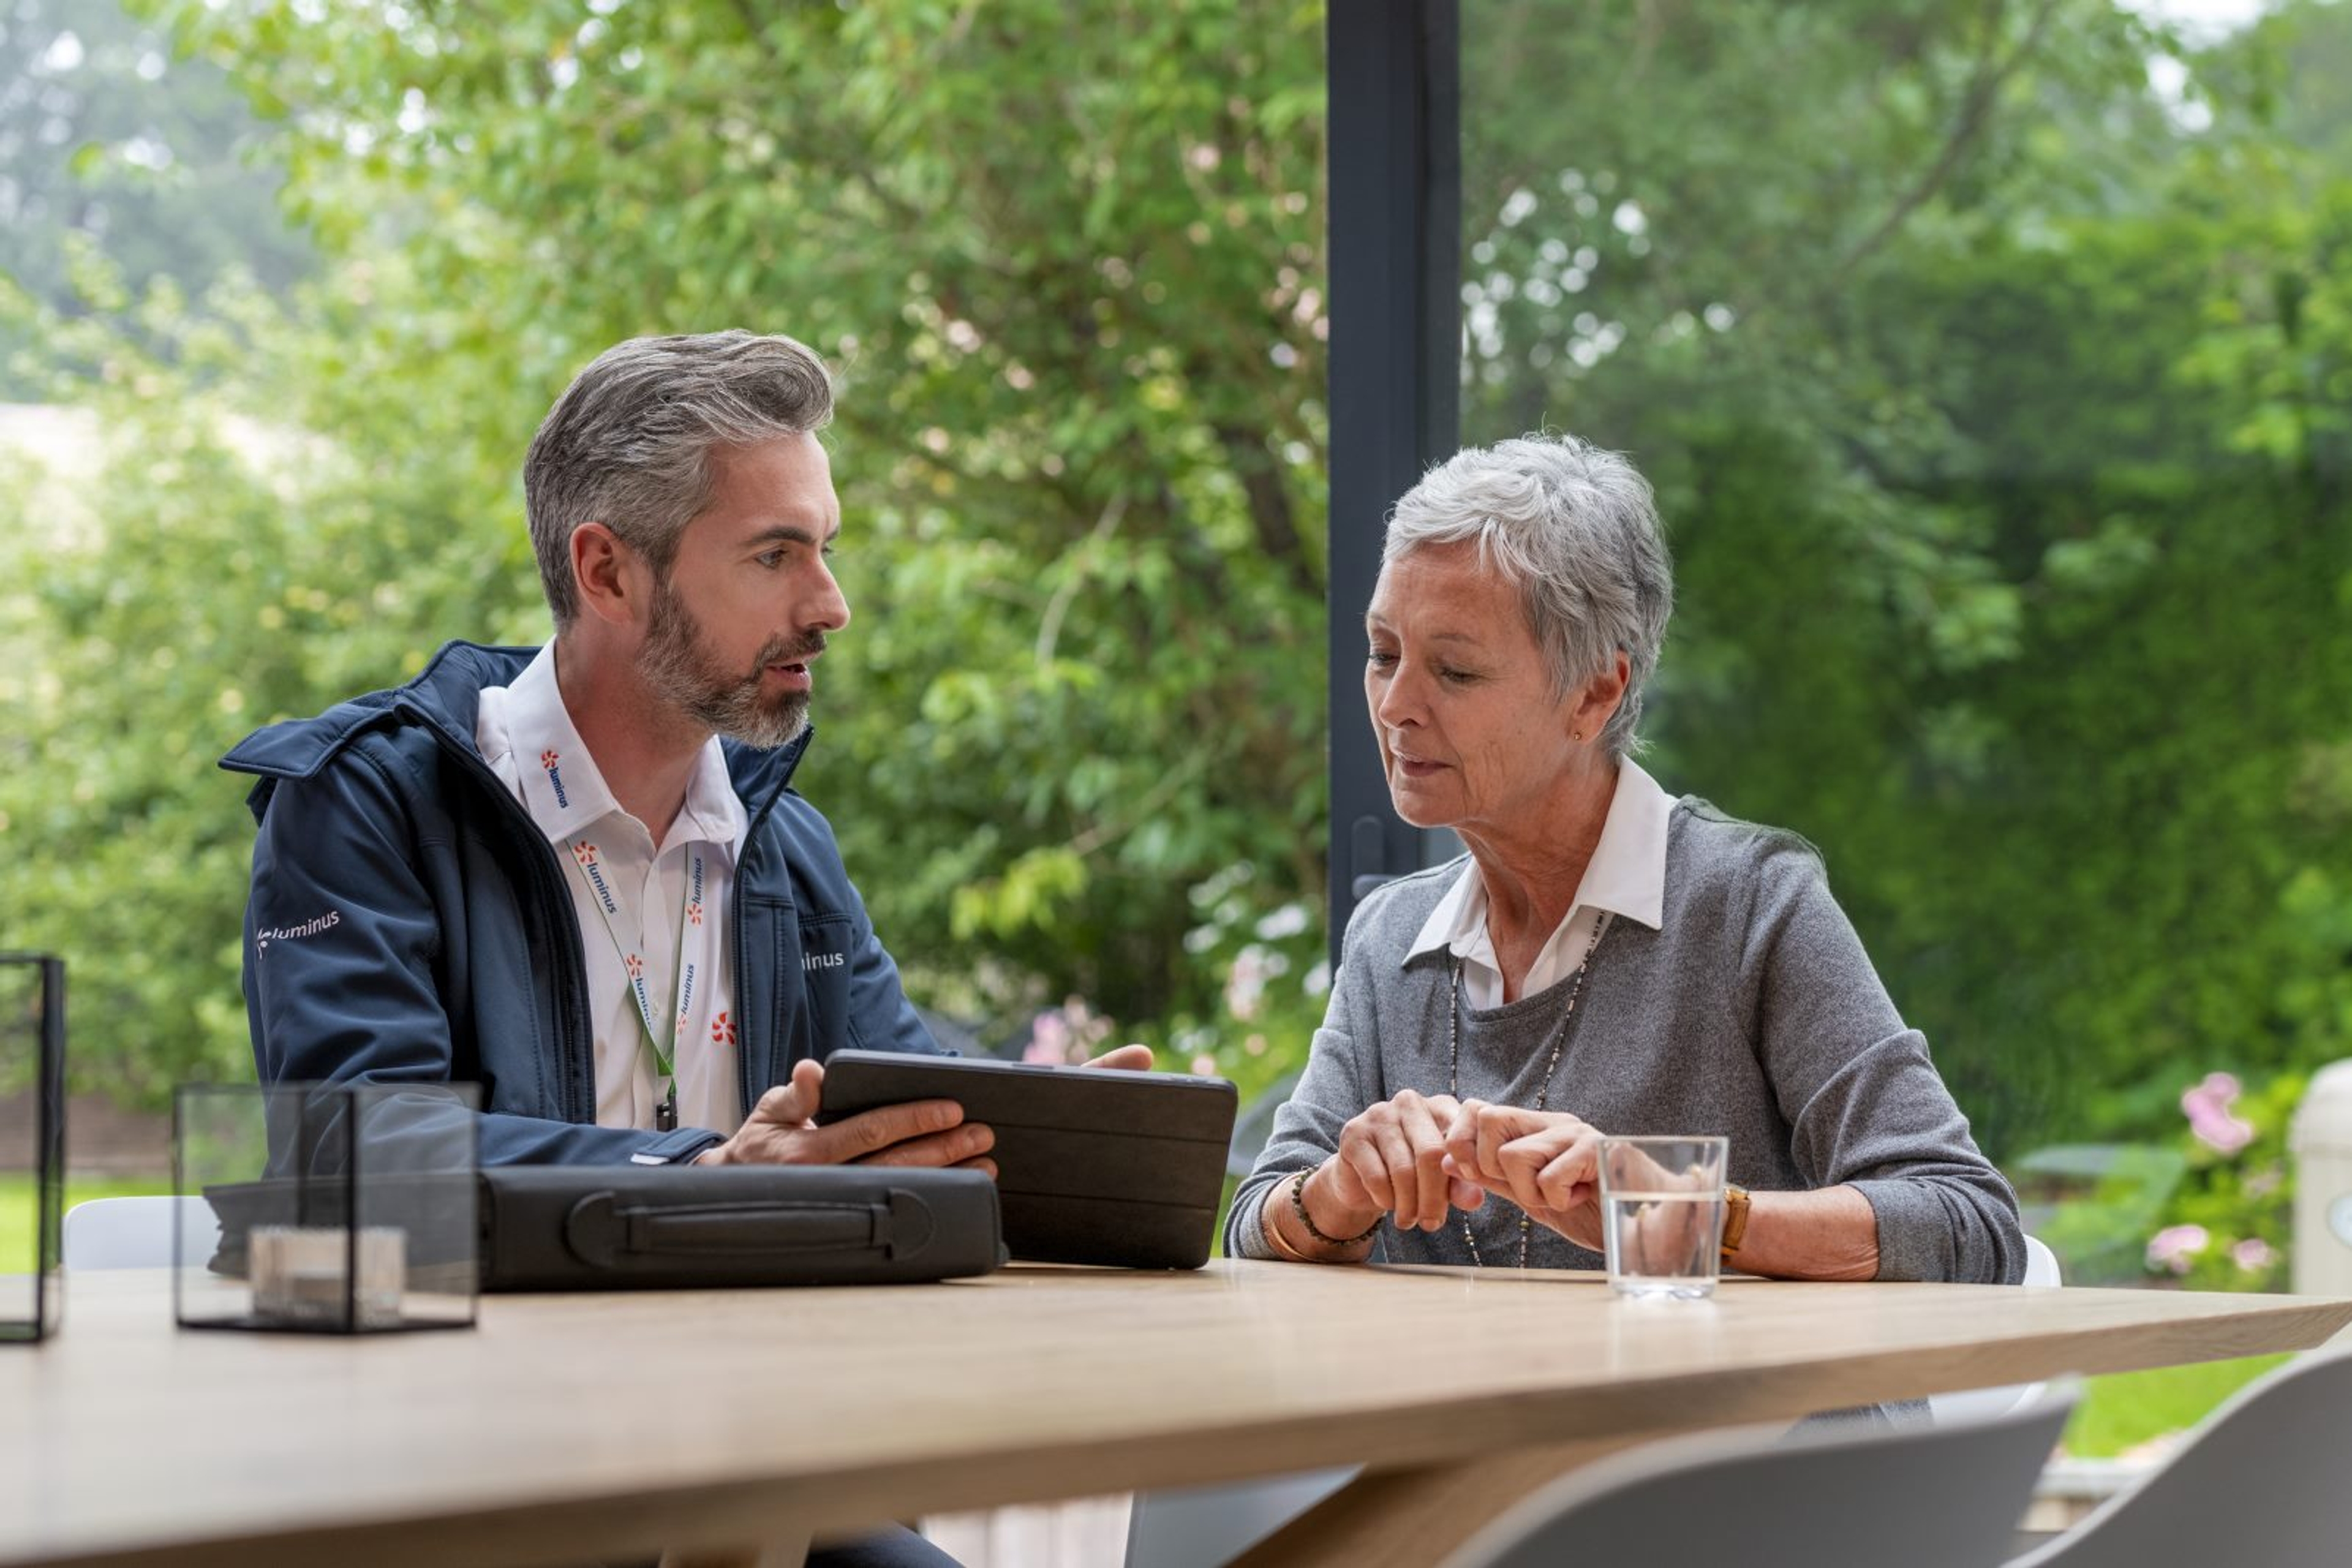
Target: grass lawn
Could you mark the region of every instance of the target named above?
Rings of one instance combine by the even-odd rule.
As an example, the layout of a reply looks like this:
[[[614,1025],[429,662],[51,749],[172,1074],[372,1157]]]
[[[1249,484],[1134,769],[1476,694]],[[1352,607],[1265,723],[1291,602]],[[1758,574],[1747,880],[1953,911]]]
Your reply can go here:
[[[30,1173],[0,1173],[0,1276],[32,1273],[37,1262],[37,1186]],[[70,1177],[64,1194],[64,1208],[96,1198],[169,1194],[169,1176],[131,1177]]]
[[[2239,1388],[2291,1358],[2284,1355],[2267,1355],[2085,1379],[2083,1395],[2063,1443],[2067,1453],[2081,1458],[2112,1458],[2163,1434],[2194,1426]]]

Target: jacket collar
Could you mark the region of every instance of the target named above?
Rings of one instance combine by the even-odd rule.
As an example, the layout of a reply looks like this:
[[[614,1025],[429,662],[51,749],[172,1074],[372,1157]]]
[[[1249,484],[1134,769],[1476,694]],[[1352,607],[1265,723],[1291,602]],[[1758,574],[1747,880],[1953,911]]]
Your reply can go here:
[[[373,692],[339,704],[312,718],[281,721],[253,732],[219,761],[221,768],[269,780],[307,779],[316,776],[357,738],[373,730],[421,724],[442,744],[487,769],[475,736],[482,689],[512,684],[540,653],[537,647],[487,646],[458,640],[445,644],[415,679],[403,687]],[[813,726],[786,747],[764,752],[730,740],[721,742],[730,779],[754,826],[782,794],[814,736]]]

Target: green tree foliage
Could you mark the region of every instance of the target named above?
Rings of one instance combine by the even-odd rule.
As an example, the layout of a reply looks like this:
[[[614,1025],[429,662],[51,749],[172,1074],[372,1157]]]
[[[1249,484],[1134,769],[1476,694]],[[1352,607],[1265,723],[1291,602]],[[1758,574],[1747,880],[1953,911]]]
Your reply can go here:
[[[234,980],[247,825],[209,761],[250,725],[404,678],[443,637],[543,635],[515,474],[530,428],[579,363],[625,334],[739,324],[794,331],[842,366],[843,572],[858,617],[830,663],[805,788],[828,812],[919,995],[1001,1026],[1076,993],[1119,1025],[1258,1082],[1304,1053],[1322,899],[1323,311],[1319,8],[1216,0],[1154,5],[851,5],[141,0],[194,65],[213,62],[279,127],[271,156],[325,263],[305,289],[220,287],[192,307],[127,257],[79,254],[72,295],[6,300],[56,375],[38,395],[93,410],[103,452],[64,519],[2,479],[0,842],[12,868],[6,941],[57,944],[76,957],[79,1069],[133,1093],[244,1059]],[[1814,837],[1875,956],[1994,1147],[2174,1126],[2181,1089],[2224,1066],[2257,1082],[2352,1048],[2352,561],[2344,494],[2352,400],[2351,7],[2296,0],[2252,30],[2194,47],[2100,0],[1702,0],[1620,7],[1477,0],[1465,4],[1465,435],[1480,440],[1549,423],[1632,450],[1657,481],[1681,563],[1682,603],[1654,714],[1664,781]]]
[[[1319,277],[1320,13],[1228,4],[1138,6],[1080,29],[1062,6],[505,5],[497,26],[459,7],[346,8],[234,3],[157,7],[156,16],[284,121],[289,199],[333,264],[289,310],[249,299],[209,353],[84,341],[110,437],[94,532],[41,569],[17,635],[43,646],[26,748],[45,764],[0,783],[6,837],[38,891],[26,931],[81,958],[77,1059],[149,1085],[243,1058],[234,980],[247,825],[209,761],[247,726],[405,678],[445,636],[538,640],[546,623],[522,531],[518,466],[531,427],[577,366],[622,336],[736,325],[794,332],[835,358],[845,384],[832,443],[848,523],[838,563],[856,613],[819,700],[820,740],[797,782],[835,820],[879,923],[920,997],[1007,1025],[1072,993],[1149,1038],[1223,1016],[1224,961],[1248,949],[1297,983],[1318,942],[1321,854],[1322,320]],[[209,411],[241,405],[276,441],[257,466],[186,406],[199,382]]]
[[[2352,531],[2346,395],[2352,392],[2352,179],[2329,153],[2352,130],[2340,82],[2307,66],[2352,47],[2352,10],[2302,4],[2200,55],[2110,5],[2069,0],[1969,5],[1856,4],[1601,8],[1568,28],[1536,4],[1465,6],[1466,426],[1476,439],[1549,423],[1633,451],[1657,482],[1678,555],[1682,598],[1654,728],[1666,782],[1812,836],[1892,987],[1996,1147],[2161,1125],[2181,1089],[2212,1066],[2278,1067],[2352,1047],[2339,998],[2347,968],[2347,741],[2352,741]]]
[[[175,58],[163,29],[127,16],[114,0],[0,0],[0,272],[55,310],[71,314],[93,308],[71,276],[76,254],[95,251],[107,258],[132,291],[165,279],[184,294],[196,294],[230,271],[257,277],[270,288],[285,288],[310,269],[310,247],[280,219],[274,200],[282,176],[246,161],[261,137],[247,107],[217,67]],[[35,374],[0,366],[0,396],[35,390]],[[0,338],[0,354],[39,352],[42,345],[21,331]]]

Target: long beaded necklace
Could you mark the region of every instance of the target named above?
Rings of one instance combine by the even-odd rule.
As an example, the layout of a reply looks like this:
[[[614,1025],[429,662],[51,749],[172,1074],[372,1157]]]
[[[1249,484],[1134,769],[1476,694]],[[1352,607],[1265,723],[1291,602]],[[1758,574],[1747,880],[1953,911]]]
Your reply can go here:
[[[1607,930],[1612,917],[1605,910],[1600,917],[1572,979],[1565,1005],[1552,1030],[1550,1047],[1533,1109],[1540,1114],[1546,1108],[1550,1083],[1564,1048],[1569,1021],[1576,1009],[1595,948]],[[1449,1096],[1459,1100],[1458,1070],[1462,961],[1457,953],[1451,958],[1449,997]],[[1526,1269],[1529,1255],[1531,1219],[1523,1208],[1518,1222],[1517,1268]],[[1465,1211],[1461,1216],[1462,1231],[1475,1266],[1484,1267],[1484,1260]]]

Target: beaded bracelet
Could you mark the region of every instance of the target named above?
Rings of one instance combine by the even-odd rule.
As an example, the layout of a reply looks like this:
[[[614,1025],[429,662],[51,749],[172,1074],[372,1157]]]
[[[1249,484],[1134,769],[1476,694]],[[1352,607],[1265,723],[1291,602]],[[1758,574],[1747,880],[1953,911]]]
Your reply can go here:
[[[1296,1173],[1291,1183],[1290,1199],[1293,1209],[1311,1238],[1327,1246],[1342,1247],[1357,1246],[1373,1238],[1381,1228],[1381,1221],[1377,1219],[1370,1228],[1352,1237],[1341,1238],[1329,1236],[1318,1227],[1308,1213],[1303,1196],[1305,1183],[1312,1172],[1303,1168]]]

